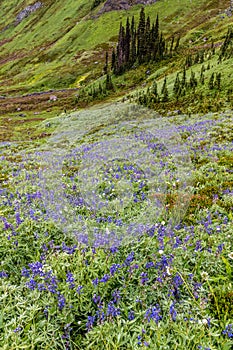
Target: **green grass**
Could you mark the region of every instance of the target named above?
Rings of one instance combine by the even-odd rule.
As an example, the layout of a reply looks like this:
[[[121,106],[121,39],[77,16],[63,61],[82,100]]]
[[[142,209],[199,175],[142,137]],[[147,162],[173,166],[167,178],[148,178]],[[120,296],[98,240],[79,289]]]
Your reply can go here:
[[[52,136],[42,144],[36,141],[25,143],[19,141],[0,148],[2,160],[0,166],[0,236],[1,240],[0,253],[1,262],[0,288],[1,292],[0,345],[3,350],[22,349],[89,349],[104,350],[167,349],[192,350],[209,348],[213,350],[231,350],[233,338],[223,333],[227,326],[233,323],[232,304],[232,219],[232,195],[225,190],[232,191],[232,112],[189,116],[183,115],[158,119],[158,115],[151,110],[120,103],[115,103],[62,115],[40,123],[40,131],[51,130]],[[84,248],[70,231],[64,233],[64,227],[59,224],[59,218],[46,220],[43,213],[52,209],[53,203],[48,203],[45,196],[49,190],[57,190],[63,204],[63,188],[66,194],[77,196],[81,181],[80,160],[84,167],[96,162],[97,168],[110,170],[114,154],[109,153],[107,145],[118,137],[118,144],[128,149],[128,144],[135,142],[134,135],[150,135],[157,130],[159,120],[160,127],[174,125],[178,128],[175,140],[184,142],[193,166],[191,199],[182,218],[182,224],[172,228],[166,221],[166,215],[154,218],[154,209],[151,213],[157,225],[153,236],[145,234],[140,238],[122,246],[114,253],[106,248]],[[98,209],[93,213],[85,203],[83,207],[61,208],[60,215],[68,210],[69,221],[73,219],[73,210],[79,215],[85,215],[85,226],[90,228],[93,224],[93,215],[98,215]],[[116,293],[120,293],[120,299],[114,304],[121,314],[114,316],[106,312]],[[105,320],[95,320],[87,332],[88,316],[96,316],[98,310],[105,313]],[[31,290],[27,274],[34,269],[34,281],[42,284]],[[57,168],[56,157],[64,151],[66,156],[61,169]],[[99,178],[101,173],[85,168],[90,179]],[[112,276],[105,282],[99,282],[96,286],[91,282],[97,278],[101,280],[106,273]],[[99,144],[106,147],[107,160],[100,164],[102,153]],[[111,229],[113,223],[99,222],[102,229]],[[29,197],[41,190],[43,200]],[[35,269],[39,260],[43,266],[43,275]],[[42,176],[35,179],[38,170],[47,175],[44,184]],[[140,216],[145,208],[135,205],[136,214]],[[15,206],[20,214],[21,223],[16,223]],[[162,319],[149,311],[151,306],[155,307]],[[74,287],[67,281],[68,273],[72,273]],[[57,285],[57,294],[45,289]],[[133,158],[130,147],[129,160],[137,163],[139,159]],[[61,307],[59,299],[63,295],[66,304]],[[118,265],[117,271],[111,275],[109,270]],[[52,270],[53,281],[45,274]],[[178,203],[174,214],[178,215],[180,205]],[[125,207],[125,214],[130,214],[130,207]],[[22,268],[27,268],[28,272],[22,276]],[[165,261],[172,258],[167,269]],[[93,156],[91,150],[92,145],[96,145]],[[79,153],[79,147],[84,147],[84,153]],[[130,310],[135,316],[128,319]],[[138,148],[142,149],[142,143],[138,140]],[[118,165],[123,161],[121,153]],[[101,297],[96,304],[95,297]],[[31,209],[35,217],[29,215]],[[143,276],[149,279],[142,281]],[[79,285],[83,288],[78,292]]]
[[[140,5],[136,6],[129,11],[110,12],[93,19],[88,15],[91,4],[85,0],[76,2],[74,7],[72,0],[64,2],[60,1],[53,2],[47,1],[42,8],[24,20],[16,28],[12,25],[4,32],[0,34],[0,40],[8,39],[12,40],[1,45],[0,57],[9,59],[12,55],[12,61],[2,64],[0,71],[0,79],[2,79],[2,93],[12,86],[20,91],[24,89],[31,90],[47,89],[59,87],[59,80],[62,87],[70,87],[74,81],[91,69],[93,73],[93,79],[101,74],[104,57],[103,46],[104,50],[115,45],[112,39],[117,37],[120,22],[125,22],[127,17],[134,15],[138,21]],[[150,15],[151,19],[155,18],[158,12],[160,18],[161,28],[167,37],[174,33],[181,33],[182,37],[181,42],[187,44],[188,40],[195,37],[195,45],[200,45],[204,36],[212,37],[216,40],[220,40],[230,21],[229,17],[221,20],[218,13],[227,7],[227,1],[222,2],[198,0],[192,1],[182,0],[175,0],[170,6],[170,1],[162,0],[146,8],[146,14]],[[11,1],[11,10],[9,11],[8,2],[3,4],[3,16],[7,18],[2,23],[2,27],[13,22],[14,15],[26,5],[21,3],[15,6],[16,2]],[[82,51],[90,52],[89,58],[80,62],[75,57]],[[196,37],[196,32],[200,32],[200,37]],[[195,10],[195,17],[191,16]],[[21,54],[25,57],[16,57]],[[95,61],[100,63],[94,66]]]

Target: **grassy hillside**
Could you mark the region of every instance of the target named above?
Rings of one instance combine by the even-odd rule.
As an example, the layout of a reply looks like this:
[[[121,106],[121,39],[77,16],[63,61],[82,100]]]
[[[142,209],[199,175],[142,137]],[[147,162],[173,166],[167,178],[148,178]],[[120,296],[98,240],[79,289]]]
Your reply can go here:
[[[80,82],[88,81],[101,75],[104,58],[104,51],[109,47],[113,46],[117,36],[120,22],[125,22],[127,16],[135,15],[137,20],[141,5],[137,5],[129,11],[113,11],[96,17],[99,7],[94,12],[90,12],[91,2],[83,0],[75,1],[68,1],[44,1],[42,7],[28,16],[19,24],[15,26],[15,20],[18,13],[28,5],[34,3],[30,1],[2,1],[1,5],[0,40],[1,45],[0,56],[0,65],[1,93],[5,94],[30,91],[74,87],[78,87]],[[217,41],[221,41],[231,19],[223,14],[229,5],[229,1],[215,1],[195,0],[191,1],[181,0],[175,0],[171,2],[167,0],[161,0],[156,3],[146,7],[146,13],[155,19],[158,12],[161,22],[161,28],[168,37],[177,32],[182,34],[182,41],[186,46],[192,38],[192,45],[202,45],[204,37],[212,38]]]
[[[137,24],[141,5],[134,6],[128,11],[113,11],[100,15],[102,3],[91,11],[92,1],[82,0],[1,1],[0,8],[0,269],[0,349],[5,350],[89,350],[233,350],[233,178],[232,174],[233,164],[233,61],[230,1],[204,0],[160,0],[144,9],[153,22],[159,13],[160,27],[166,38],[167,49],[161,59],[141,63],[137,60],[120,74],[109,68],[104,70],[107,50],[110,55],[117,42],[120,22],[134,15]],[[181,37],[178,50],[169,50],[173,35]]]

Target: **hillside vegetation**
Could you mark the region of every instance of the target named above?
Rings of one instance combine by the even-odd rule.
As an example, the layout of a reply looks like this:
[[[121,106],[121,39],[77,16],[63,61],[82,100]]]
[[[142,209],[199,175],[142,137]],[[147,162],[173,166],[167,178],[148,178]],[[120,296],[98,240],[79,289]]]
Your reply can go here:
[[[140,350],[232,350],[233,346],[233,112],[233,54],[232,1],[202,0],[72,0],[10,1],[2,0],[0,6],[0,260],[0,349],[5,350]]]
[[[29,5],[36,3],[32,1],[2,1],[1,3],[0,42],[1,46],[0,55],[0,68],[1,90],[2,94],[20,93],[29,91],[75,87],[79,87],[81,83],[88,82],[100,76],[102,72],[106,50],[114,46],[117,38],[120,22],[125,23],[127,16],[135,15],[135,20],[138,20],[140,5],[133,6],[130,10],[114,11],[97,15],[103,3],[91,10],[92,2],[83,0],[73,1],[42,1],[42,6],[23,19],[20,23],[17,23],[17,15]],[[165,36],[170,38],[173,34],[180,33],[181,37],[181,43],[187,48],[197,48],[210,44],[212,38],[217,45],[222,42],[232,18],[227,16],[226,11],[230,6],[230,1],[180,0],[174,0],[171,5],[170,1],[162,0],[146,7],[146,14],[151,16],[151,20],[155,20],[158,13],[162,30]]]

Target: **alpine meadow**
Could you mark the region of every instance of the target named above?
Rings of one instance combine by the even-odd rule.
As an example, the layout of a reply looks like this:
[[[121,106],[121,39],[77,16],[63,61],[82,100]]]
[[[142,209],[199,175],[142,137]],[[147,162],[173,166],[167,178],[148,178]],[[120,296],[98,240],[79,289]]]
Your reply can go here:
[[[147,349],[158,350],[233,350],[233,0],[220,0],[0,0],[0,350],[132,350]]]

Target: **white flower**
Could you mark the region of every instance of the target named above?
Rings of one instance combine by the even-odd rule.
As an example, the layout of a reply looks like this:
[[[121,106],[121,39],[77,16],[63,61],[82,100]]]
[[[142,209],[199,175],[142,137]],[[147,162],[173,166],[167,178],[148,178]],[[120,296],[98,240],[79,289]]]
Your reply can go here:
[[[158,252],[161,256],[164,252],[163,250],[159,250]]]
[[[201,271],[201,276],[203,280],[207,280],[209,277],[208,273],[204,271],[202,273]]]
[[[233,260],[233,252],[230,252],[228,255],[229,258]]]
[[[206,319],[202,319],[201,322],[203,325],[207,325],[208,324],[208,320]]]

